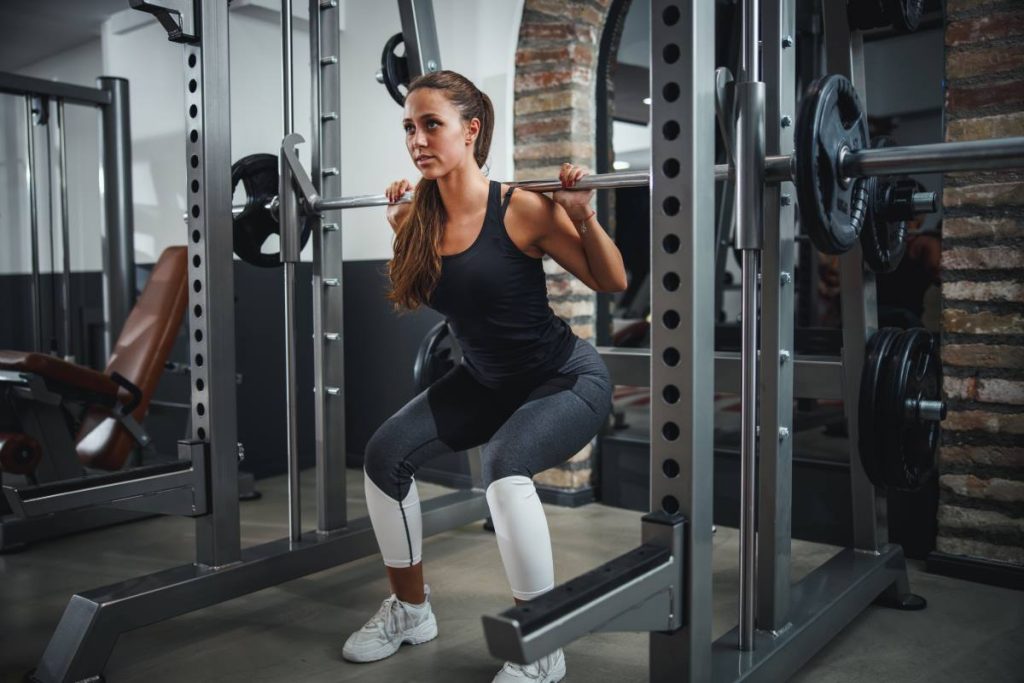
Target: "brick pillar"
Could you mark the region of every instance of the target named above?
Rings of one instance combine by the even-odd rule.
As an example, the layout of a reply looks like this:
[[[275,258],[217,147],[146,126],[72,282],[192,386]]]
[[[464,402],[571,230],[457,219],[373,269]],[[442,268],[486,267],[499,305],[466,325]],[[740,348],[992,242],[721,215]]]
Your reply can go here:
[[[516,56],[514,123],[515,175],[517,180],[557,177],[560,164],[567,161],[593,169],[595,165],[595,88],[600,40],[610,0],[525,0]],[[555,313],[567,321],[577,335],[593,342],[596,297],[591,290],[549,258],[544,257],[550,303]],[[588,445],[567,463],[536,475],[535,481],[544,486],[572,492],[589,490],[592,471],[592,445]]]
[[[1024,171],[960,173],[945,176],[942,266],[942,329],[945,395],[951,409],[944,424],[940,460],[940,494],[937,547],[939,552],[1024,565],[1024,248]],[[955,141],[1024,135],[1024,4],[1016,0],[947,0],[946,47],[946,140]]]

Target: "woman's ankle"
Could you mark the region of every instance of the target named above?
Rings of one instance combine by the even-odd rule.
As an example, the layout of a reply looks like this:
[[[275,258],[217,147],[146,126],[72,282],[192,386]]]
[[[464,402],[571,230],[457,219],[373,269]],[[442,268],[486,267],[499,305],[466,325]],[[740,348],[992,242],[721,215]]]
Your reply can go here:
[[[387,571],[392,590],[401,602],[414,605],[422,605],[426,600],[426,591],[423,579],[422,562],[412,566],[399,568],[387,567]]]

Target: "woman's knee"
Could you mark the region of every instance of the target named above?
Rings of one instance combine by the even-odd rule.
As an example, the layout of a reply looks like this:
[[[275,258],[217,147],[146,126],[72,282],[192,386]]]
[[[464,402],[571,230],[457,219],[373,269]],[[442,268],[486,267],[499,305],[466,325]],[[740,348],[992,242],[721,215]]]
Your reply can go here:
[[[364,452],[364,472],[382,491],[392,494],[399,480],[400,468],[402,453],[400,443],[395,437],[395,430],[388,420],[376,430],[367,443]]]

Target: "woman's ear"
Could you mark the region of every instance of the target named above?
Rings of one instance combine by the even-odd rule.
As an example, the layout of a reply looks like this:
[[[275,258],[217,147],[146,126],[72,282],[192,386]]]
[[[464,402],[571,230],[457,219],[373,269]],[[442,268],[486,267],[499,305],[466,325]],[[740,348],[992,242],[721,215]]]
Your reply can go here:
[[[476,138],[479,134],[481,126],[480,120],[474,117],[466,126],[466,144],[470,145],[474,143]]]

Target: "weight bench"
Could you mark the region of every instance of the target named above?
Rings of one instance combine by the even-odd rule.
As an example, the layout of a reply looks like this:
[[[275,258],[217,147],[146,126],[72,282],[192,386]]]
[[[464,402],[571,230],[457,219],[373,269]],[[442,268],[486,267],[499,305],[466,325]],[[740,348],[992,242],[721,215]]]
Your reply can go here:
[[[144,478],[152,467],[124,468],[135,448],[149,449],[150,439],[141,425],[182,322],[187,302],[187,247],[177,246],[166,249],[155,264],[148,281],[124,325],[105,370],[101,372],[45,354],[0,350],[0,474],[9,506],[21,518],[104,504],[101,496],[93,495],[73,501],[65,496],[77,490],[115,482],[107,480],[116,472],[116,482],[128,480],[135,469]],[[68,505],[58,505],[51,496],[45,506],[35,508],[27,502],[53,495],[56,490],[63,493]]]

